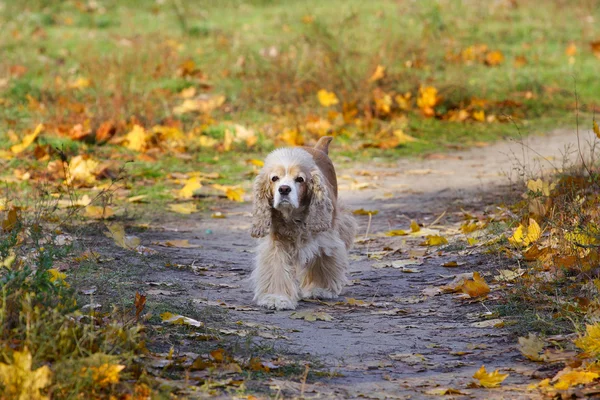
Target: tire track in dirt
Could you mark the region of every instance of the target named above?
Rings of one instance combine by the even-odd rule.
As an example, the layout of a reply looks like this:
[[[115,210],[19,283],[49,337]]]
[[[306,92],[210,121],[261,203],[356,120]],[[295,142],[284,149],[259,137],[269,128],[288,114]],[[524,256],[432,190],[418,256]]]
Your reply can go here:
[[[226,204],[228,219],[190,218],[185,221],[161,221],[162,230],[151,230],[143,235],[145,241],[187,239],[203,247],[199,249],[169,249],[160,251],[177,264],[194,265],[195,271],[155,268],[142,280],[178,283],[183,289],[174,295],[191,299],[200,307],[219,302],[227,305],[232,319],[279,328],[269,334],[283,337],[275,340],[275,345],[289,353],[312,360],[316,358],[335,375],[304,385],[304,397],[343,398],[429,398],[427,391],[441,386],[459,389],[463,394],[454,398],[537,398],[536,394],[525,389],[536,366],[523,360],[516,348],[516,339],[501,328],[476,328],[471,324],[485,320],[486,303],[460,301],[449,295],[423,296],[424,289],[445,284],[457,273],[477,271],[484,273],[511,266],[507,260],[454,246],[440,254],[429,247],[429,257],[422,258],[422,265],[410,265],[421,272],[407,273],[395,268],[372,268],[377,261],[367,256],[386,248],[399,249],[383,258],[386,262],[408,259],[411,251],[424,251],[418,244],[423,238],[388,237],[376,235],[391,229],[406,229],[411,219],[428,226],[444,213],[438,224],[457,227],[462,211],[479,213],[505,196],[510,189],[508,176],[518,179],[515,158],[536,172],[549,166],[540,156],[560,165],[567,145],[576,141],[574,133],[558,131],[546,136],[528,137],[526,146],[516,142],[506,142],[487,147],[420,160],[400,160],[392,165],[338,166],[341,199],[352,209],[362,208],[380,211],[369,223],[367,216],[358,216],[360,237],[369,229],[371,241],[359,241],[353,250],[349,276],[352,282],[339,300],[343,303],[345,297],[376,304],[369,307],[338,305],[302,301],[296,311],[326,312],[333,317],[332,321],[308,321],[290,318],[291,311],[270,311],[256,308],[247,280],[251,270],[255,241],[249,237],[251,204],[235,207]],[[472,375],[483,363],[489,371],[498,368],[511,374],[499,390],[468,388]],[[287,397],[300,396],[300,383],[272,380],[271,385],[280,388]],[[461,267],[451,269],[441,266],[450,261],[460,261]],[[168,302],[173,294],[161,297]]]

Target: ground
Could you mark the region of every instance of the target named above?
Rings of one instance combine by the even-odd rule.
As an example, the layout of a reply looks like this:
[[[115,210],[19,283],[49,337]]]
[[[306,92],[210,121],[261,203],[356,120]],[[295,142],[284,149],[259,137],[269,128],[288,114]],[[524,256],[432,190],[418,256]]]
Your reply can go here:
[[[313,301],[300,303],[296,311],[268,311],[254,305],[248,279],[252,266],[255,241],[249,234],[251,205],[218,204],[215,209],[227,214],[227,219],[212,219],[210,215],[170,218],[162,215],[138,235],[144,244],[159,251],[161,255],[135,258],[128,251],[114,247],[110,239],[93,235],[90,240],[95,250],[117,259],[80,276],[78,285],[84,288],[95,285],[94,301],[109,307],[117,298],[132,298],[136,291],[145,292],[150,310],[188,313],[226,336],[252,334],[255,341],[269,348],[262,356],[277,358],[275,354],[284,354],[321,372],[310,376],[305,385],[296,379],[274,378],[268,381],[271,396],[280,390],[287,396],[334,398],[427,398],[427,391],[443,388],[454,388],[471,398],[536,398],[537,394],[526,389],[537,366],[525,360],[516,347],[516,337],[507,327],[477,327],[483,322],[497,317],[494,294],[487,301],[472,301],[431,290],[449,282],[459,273],[478,271],[490,281],[499,269],[515,268],[515,262],[501,256],[487,254],[482,247],[467,245],[456,229],[464,213],[482,214],[499,205],[511,192],[510,187],[519,181],[515,159],[520,159],[520,165],[539,171],[559,162],[577,140],[574,131],[559,131],[547,135],[528,137],[525,142],[510,141],[460,152],[404,160],[370,167],[367,175],[363,165],[339,162],[340,198],[352,209],[378,210],[376,216],[358,215],[359,235],[351,255],[350,282],[340,298],[330,302]],[[423,225],[422,230],[435,229],[450,238],[450,245],[437,248],[418,246],[425,238],[416,236],[385,237],[384,232],[408,226],[412,219]],[[176,353],[202,353],[206,348],[189,340],[176,340],[170,335],[153,335],[149,349],[164,353],[173,345]],[[482,366],[511,374],[500,389],[469,388],[474,372]],[[295,313],[325,313],[333,319],[312,321],[291,318]],[[198,248],[163,248],[155,243],[184,239]],[[263,378],[246,382],[260,393],[267,389]],[[382,266],[398,260],[413,260],[412,264],[397,268]],[[458,262],[458,267],[443,266],[452,261]],[[334,144],[331,157],[336,161]]]

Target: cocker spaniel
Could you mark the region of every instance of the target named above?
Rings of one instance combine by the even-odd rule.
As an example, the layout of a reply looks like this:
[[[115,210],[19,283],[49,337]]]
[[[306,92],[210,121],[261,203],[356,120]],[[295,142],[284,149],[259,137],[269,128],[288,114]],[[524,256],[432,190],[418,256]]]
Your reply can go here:
[[[256,263],[251,277],[254,285],[254,299],[258,305],[277,310],[295,309],[299,298],[318,298],[331,299],[339,295],[347,281],[348,253],[353,243],[356,230],[356,224],[353,217],[337,200],[337,180],[334,167],[328,155],[328,147],[333,137],[322,137],[313,148],[307,147],[281,148],[270,153],[265,160],[264,166],[254,182],[253,221],[251,235],[260,239],[257,251]]]

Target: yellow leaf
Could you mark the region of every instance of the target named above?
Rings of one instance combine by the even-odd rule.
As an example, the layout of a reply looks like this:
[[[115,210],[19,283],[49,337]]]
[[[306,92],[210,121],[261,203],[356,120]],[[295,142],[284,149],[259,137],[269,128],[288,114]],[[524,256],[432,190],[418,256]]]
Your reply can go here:
[[[403,132],[403,130],[399,129],[398,130],[394,130],[393,133],[394,136],[397,140],[397,145],[400,145],[412,142],[414,142],[418,141],[417,139]]]
[[[230,200],[239,202],[243,202],[243,200],[244,190],[241,188],[233,186],[222,185],[218,184],[213,184],[212,187],[225,193],[226,197]]]
[[[399,108],[402,110],[409,110],[411,107],[411,99],[412,95],[411,92],[407,92],[403,95],[399,94],[395,96],[396,103],[397,103]]]
[[[334,92],[329,92],[324,89],[322,89],[318,91],[317,95],[319,103],[324,107],[329,107],[331,106],[339,103],[339,101],[336,96]]]
[[[146,149],[151,136],[142,126],[138,125],[134,125],[133,129],[125,136],[125,147],[131,150],[135,151],[140,152]]]
[[[106,207],[89,205],[85,209],[86,216],[93,219],[105,219],[109,218],[114,215],[114,210],[108,206]]]
[[[540,354],[543,350],[544,346],[544,341],[539,338],[535,333],[529,333],[528,337],[518,337],[519,348],[520,352],[528,359],[534,361],[544,361]]]
[[[491,388],[498,387],[510,374],[502,374],[497,370],[491,373],[488,373],[483,365],[482,365],[480,369],[473,375],[473,378],[478,380],[480,385],[487,388]]]
[[[218,141],[215,139],[209,136],[206,135],[202,135],[198,138],[198,142],[199,146],[206,148],[211,148],[217,145]]]
[[[575,345],[591,356],[596,357],[600,356],[600,323],[596,323],[592,325],[586,325],[586,331],[585,335],[581,336],[574,341]]]
[[[75,80],[70,82],[68,86],[71,89],[83,89],[89,87],[91,84],[91,79],[87,78],[80,77]]]
[[[406,231],[402,230],[391,230],[386,233],[387,236],[404,236],[409,234]]]
[[[410,229],[411,227],[411,232],[414,233],[419,232],[421,229],[419,225],[416,221],[412,220],[411,219]]]
[[[365,210],[362,208],[360,209],[354,210],[353,213],[355,215],[377,215],[379,211],[377,210]]]
[[[290,314],[290,318],[295,319],[303,319],[307,321],[313,322],[317,320],[328,321],[332,321],[333,317],[327,313],[323,312],[315,312],[308,310],[310,311],[294,312]]]
[[[106,224],[108,231],[103,234],[113,240],[117,246],[130,250],[134,250],[139,246],[141,241],[138,237],[132,236],[126,236],[124,228],[121,224],[117,223],[110,224]]]
[[[436,235],[430,235],[426,236],[426,240],[419,245],[423,246],[437,246],[445,244],[449,244],[448,243],[447,239],[442,236]]]
[[[419,92],[417,99],[417,105],[426,116],[430,117],[435,115],[434,107],[442,100],[438,95],[438,90],[434,87],[428,86],[426,87],[420,87]]]
[[[99,165],[99,162],[90,158],[79,155],[72,158],[68,165],[66,181],[70,183],[76,182],[82,184],[90,185],[96,182],[95,172]]]
[[[591,383],[600,376],[598,373],[578,370],[575,370],[557,374],[558,380],[554,387],[555,389],[560,390],[566,390],[574,385]]]
[[[479,229],[480,229],[480,225],[476,222],[473,222],[471,223],[467,221],[468,222],[463,223],[460,228],[460,231],[466,234],[473,232]]]
[[[189,248],[198,248],[202,246],[198,245],[190,244],[189,240],[185,239],[172,239],[174,240],[169,240],[162,242],[158,242],[159,245],[167,247]]]
[[[277,138],[281,140],[287,144],[291,146],[300,146],[304,144],[304,139],[302,135],[298,130],[294,129],[286,129],[282,134],[278,135],[278,137]]]
[[[385,69],[387,68],[381,65],[378,65],[375,71],[369,79],[369,82],[374,82],[381,79],[385,76]]]
[[[190,203],[184,203],[182,204],[169,204],[168,206],[171,211],[181,214],[191,214],[198,211],[196,204]]]
[[[496,66],[500,64],[504,61],[504,57],[502,53],[499,51],[492,51],[488,53],[487,53],[485,57],[485,63],[490,66]]]
[[[195,176],[188,179],[185,184],[183,188],[179,190],[177,197],[184,199],[188,199],[193,197],[194,192],[203,187],[199,177]]]
[[[491,291],[488,285],[478,272],[473,272],[473,280],[466,280],[463,284],[461,288],[462,292],[468,294],[472,298],[480,297],[486,295]]]
[[[247,162],[253,165],[258,167],[262,167],[264,166],[264,162],[261,160],[255,159],[251,159]]]
[[[30,400],[39,400],[49,398],[39,392],[51,383],[51,372],[48,366],[44,366],[32,371],[32,356],[26,347],[21,351],[17,351],[13,352],[13,362],[10,364],[0,363],[0,382],[4,388],[4,394],[7,399]]]
[[[475,238],[467,238],[467,241],[470,246],[472,246],[478,243],[478,240]]]
[[[25,135],[21,143],[11,146],[12,153],[17,154],[23,152],[27,147],[31,145],[41,132],[44,127],[42,124],[38,124],[33,133]]]
[[[572,57],[576,55],[577,51],[577,47],[574,43],[570,43],[566,49],[565,52],[566,55]]]
[[[211,218],[216,219],[222,219],[226,218],[226,215],[221,212],[216,212],[211,214]]]
[[[511,244],[516,245],[520,245],[526,247],[536,242],[541,236],[541,229],[537,222],[531,218],[529,220],[529,225],[526,229],[521,223],[514,232],[512,237],[508,239]]]
[[[485,112],[482,110],[478,111],[475,111],[471,114],[474,120],[481,122],[485,122]]]
[[[203,323],[199,321],[180,315],[173,314],[169,312],[165,312],[160,315],[162,322],[177,325],[188,325],[196,327],[202,327]]]
[[[593,120],[593,131],[596,135],[599,139],[600,137],[600,129],[596,120]]]
[[[136,196],[128,197],[127,202],[132,203],[142,203],[146,202],[145,200],[147,197],[147,195],[138,195]]]
[[[50,282],[65,286],[66,287],[70,287],[70,285],[65,281],[66,277],[66,274],[58,271],[59,270],[54,269],[50,269],[47,271],[50,275]]]
[[[100,387],[105,387],[114,384],[118,383],[120,379],[120,372],[126,367],[123,365],[104,363],[103,365],[88,367],[91,372],[94,383]],[[87,372],[88,368],[84,368],[84,373]]]
[[[205,95],[204,97],[195,99],[185,99],[182,104],[174,108],[173,111],[174,114],[179,115],[188,113],[193,112],[198,112],[204,114],[208,114],[223,105],[226,99],[224,95],[208,96]]]

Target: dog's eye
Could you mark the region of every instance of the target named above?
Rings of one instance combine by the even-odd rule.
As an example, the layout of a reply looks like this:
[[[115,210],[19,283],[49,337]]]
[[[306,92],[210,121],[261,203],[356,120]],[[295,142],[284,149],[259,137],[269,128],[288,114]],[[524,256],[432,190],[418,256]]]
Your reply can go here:
[[[294,180],[299,183],[303,183],[304,182],[304,178],[300,177],[298,177]]]
[[[274,176],[271,178],[272,182],[275,182],[279,180],[279,177],[278,176]]]

